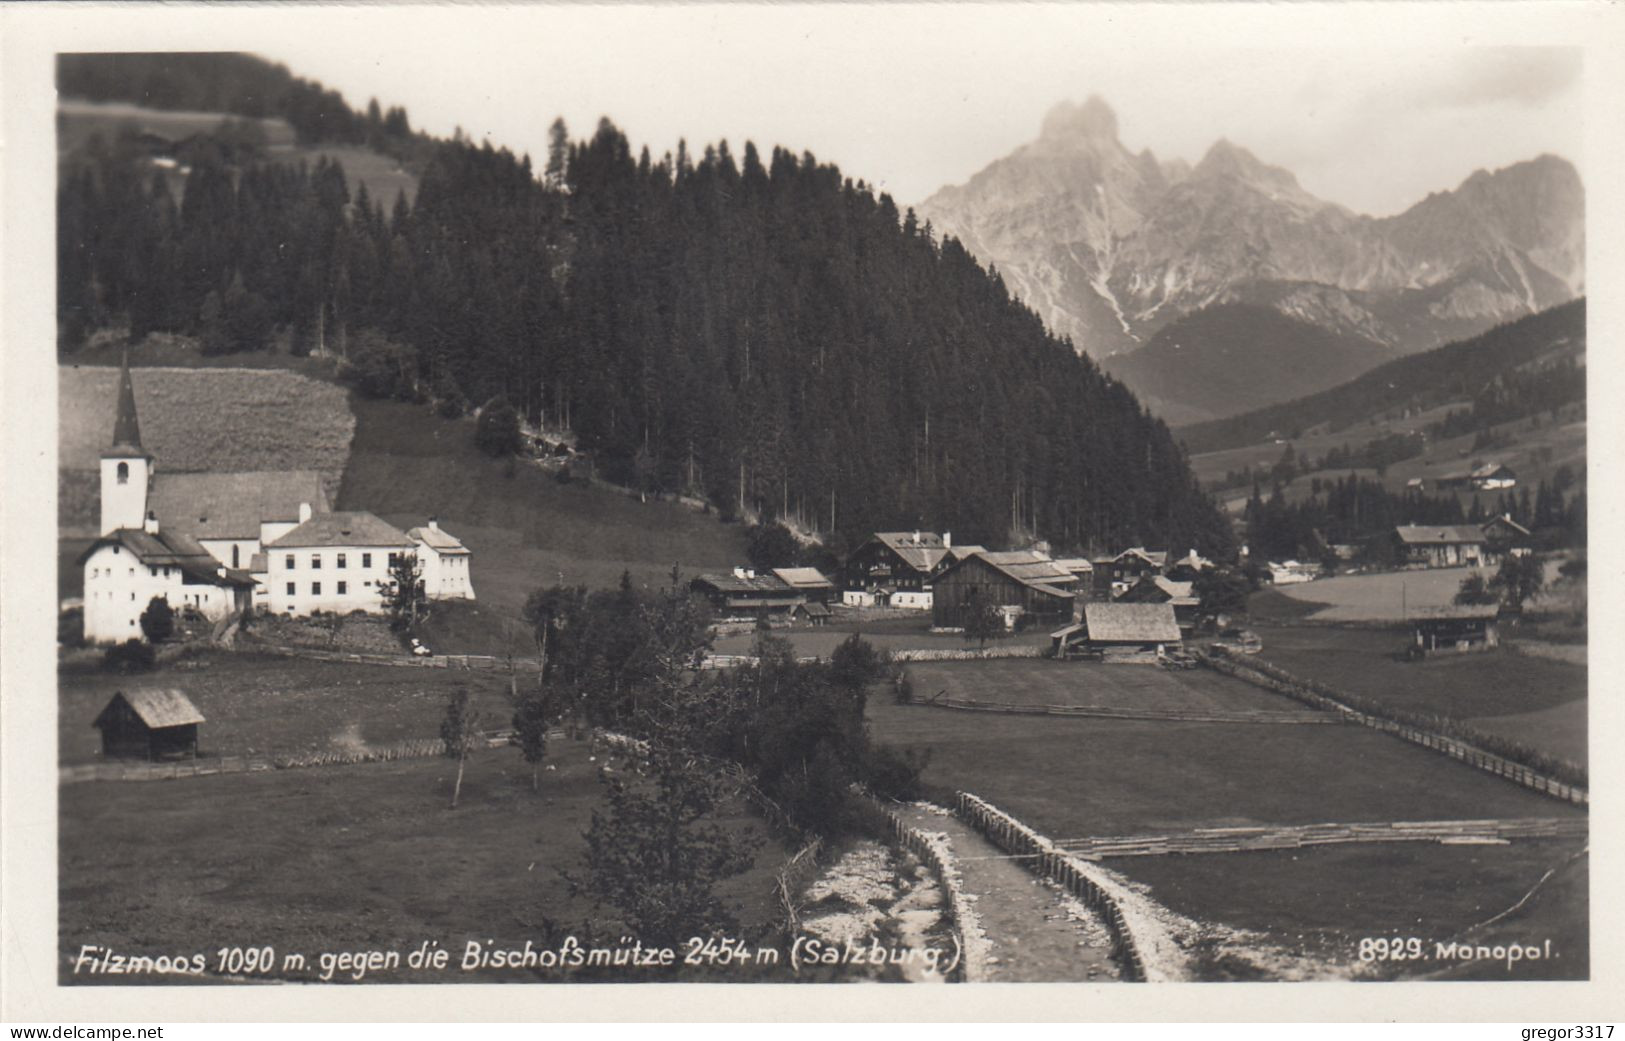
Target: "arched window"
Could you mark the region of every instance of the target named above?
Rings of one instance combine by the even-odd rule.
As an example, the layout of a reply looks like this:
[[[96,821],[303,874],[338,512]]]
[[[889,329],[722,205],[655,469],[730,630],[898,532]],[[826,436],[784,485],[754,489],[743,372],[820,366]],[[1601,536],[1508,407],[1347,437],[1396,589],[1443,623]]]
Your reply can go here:
[[[120,461],[117,465],[117,482],[122,485],[128,483],[129,473],[129,468],[128,463]]]

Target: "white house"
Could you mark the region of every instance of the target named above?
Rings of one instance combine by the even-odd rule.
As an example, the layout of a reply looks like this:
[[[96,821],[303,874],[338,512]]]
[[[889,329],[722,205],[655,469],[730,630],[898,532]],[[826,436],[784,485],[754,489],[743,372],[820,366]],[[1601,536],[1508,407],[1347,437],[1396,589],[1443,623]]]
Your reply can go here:
[[[437,519],[431,518],[426,526],[412,528],[405,534],[416,544],[426,595],[430,599],[475,599],[469,572],[471,553],[457,538],[440,528]]]
[[[391,581],[390,572],[401,554],[416,555],[417,545],[404,533],[368,512],[344,511],[311,516],[266,546],[269,611],[278,614],[307,615],[315,611],[346,613],[358,610],[378,613],[383,610],[383,593]]]

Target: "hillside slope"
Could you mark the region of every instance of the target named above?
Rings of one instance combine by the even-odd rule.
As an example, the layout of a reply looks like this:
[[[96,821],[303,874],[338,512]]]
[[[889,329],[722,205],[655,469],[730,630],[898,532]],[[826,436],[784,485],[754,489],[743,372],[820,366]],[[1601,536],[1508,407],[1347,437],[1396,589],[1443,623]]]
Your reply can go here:
[[[744,528],[669,501],[647,502],[602,486],[564,485],[532,463],[492,460],[474,448],[472,421],[435,419],[421,406],[357,398],[353,403],[356,415],[355,435],[335,509],[369,510],[400,526],[419,525],[432,516],[473,550],[471,577],[479,602],[515,617],[531,590],[559,582],[608,588],[627,570],[639,583],[664,584],[675,564],[688,576],[700,570],[727,569],[745,560]]]
[[[1496,379],[1523,366],[1560,360],[1564,355],[1576,356],[1583,366],[1586,337],[1586,304],[1584,298],[1495,328],[1479,336],[1383,364],[1346,383],[1300,398],[1229,418],[1183,427],[1178,433],[1192,455],[1239,447],[1281,436],[1291,438],[1316,428],[1334,432],[1386,412],[1422,413],[1449,403],[1471,400]]]
[[[1175,426],[1241,413],[1300,397],[1345,381],[1395,356],[1387,347],[1356,336],[1337,333],[1258,305],[1226,304],[1202,309],[1163,327],[1144,348],[1106,359],[1102,367],[1134,389],[1153,411]]]

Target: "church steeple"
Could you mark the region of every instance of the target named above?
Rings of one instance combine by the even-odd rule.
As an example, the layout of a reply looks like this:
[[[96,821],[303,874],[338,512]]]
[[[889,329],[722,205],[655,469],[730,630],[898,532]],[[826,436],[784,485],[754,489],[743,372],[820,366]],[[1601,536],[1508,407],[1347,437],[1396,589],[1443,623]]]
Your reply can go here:
[[[127,350],[122,359],[118,397],[112,444],[110,455],[146,455],[141,446],[139,426],[132,381],[128,364]]]
[[[147,496],[153,460],[141,445],[133,385],[126,354],[122,361],[112,446],[101,455],[101,532],[105,535],[118,529],[143,529],[147,518]]]

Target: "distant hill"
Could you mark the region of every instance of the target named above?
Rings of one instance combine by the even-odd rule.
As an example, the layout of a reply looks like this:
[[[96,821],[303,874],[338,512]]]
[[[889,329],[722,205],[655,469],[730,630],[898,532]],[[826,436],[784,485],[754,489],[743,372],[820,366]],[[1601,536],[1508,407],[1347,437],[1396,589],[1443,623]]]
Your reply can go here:
[[[1204,308],[1163,327],[1144,348],[1105,359],[1102,367],[1133,389],[1165,421],[1177,425],[1228,416],[1300,397],[1345,381],[1394,357],[1393,350],[1358,336],[1334,332],[1259,305],[1227,304]]]
[[[1580,398],[1583,402],[1583,372],[1586,338],[1586,304],[1584,298],[1497,327],[1478,336],[1383,364],[1346,383],[1304,397],[1228,418],[1182,427],[1177,433],[1192,455],[1237,448],[1276,438],[1293,440],[1313,431],[1333,433],[1388,413],[1420,414],[1453,403],[1471,403],[1481,399],[1498,400],[1498,394],[1523,367],[1563,365],[1567,359],[1583,367],[1579,375]],[[1565,382],[1572,398],[1573,378]],[[1504,421],[1506,416],[1488,417],[1484,420]]]
[[[1584,191],[1577,170],[1561,157],[1542,155],[1497,171],[1476,171],[1453,190],[1436,192],[1397,216],[1377,219],[1310,195],[1289,170],[1269,164],[1235,143],[1220,138],[1194,167],[1127,150],[1120,142],[1116,117],[1104,100],[1093,96],[1082,104],[1063,103],[1047,114],[1038,139],[993,162],[962,185],[946,186],[915,208],[940,233],[958,238],[981,262],[996,266],[1015,293],[1079,350],[1100,358],[1146,345],[1166,325],[1213,303],[1260,303],[1297,318],[1408,352],[1431,348],[1584,293]]]

